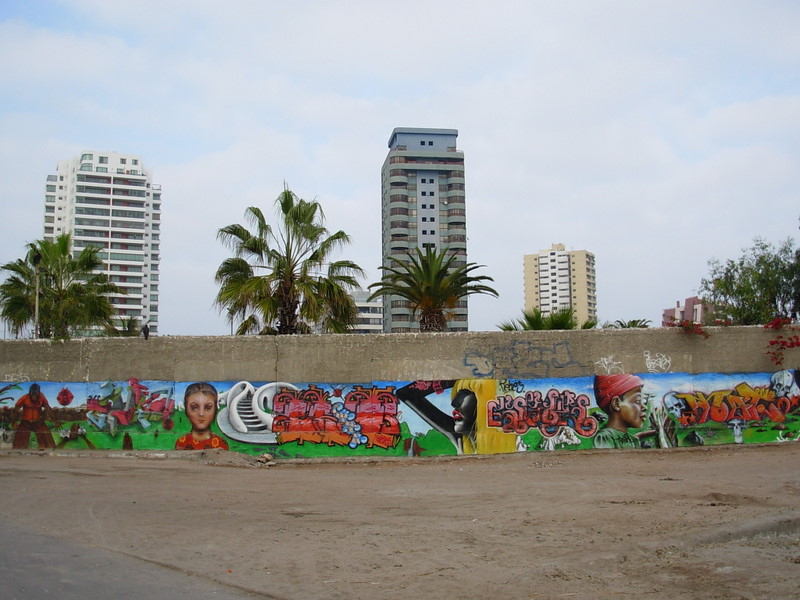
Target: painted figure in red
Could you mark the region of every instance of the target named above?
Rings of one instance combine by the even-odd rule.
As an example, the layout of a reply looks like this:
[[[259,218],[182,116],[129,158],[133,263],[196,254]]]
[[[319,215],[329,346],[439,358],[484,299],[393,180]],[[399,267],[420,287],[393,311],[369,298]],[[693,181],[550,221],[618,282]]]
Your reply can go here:
[[[32,383],[28,393],[19,398],[15,406],[15,410],[22,415],[14,435],[13,444],[13,449],[24,449],[28,447],[31,432],[36,434],[39,448],[46,448],[51,449],[55,448],[55,443],[51,433],[45,423],[45,415],[50,416],[50,407],[46,398],[41,392],[39,384]]]

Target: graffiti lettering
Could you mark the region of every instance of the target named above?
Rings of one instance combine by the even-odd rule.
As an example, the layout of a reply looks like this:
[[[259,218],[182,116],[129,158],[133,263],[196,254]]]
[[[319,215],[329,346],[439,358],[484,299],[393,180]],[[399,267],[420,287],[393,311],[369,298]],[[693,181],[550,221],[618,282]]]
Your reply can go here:
[[[705,423],[710,421],[724,423],[736,420],[751,421],[769,420],[775,422],[782,422],[786,420],[786,415],[800,407],[800,396],[776,398],[774,392],[767,387],[754,388],[746,383],[742,383],[731,390],[719,390],[706,394],[702,392],[674,393],[675,397],[686,402],[689,408],[678,420],[683,425],[693,425]]]
[[[653,356],[652,357],[650,351],[644,351],[645,363],[649,372],[654,373],[667,373],[671,365],[671,357],[668,356],[662,353],[658,353]]]
[[[604,357],[594,363],[604,371],[604,374],[624,373],[623,367],[621,362],[615,361],[613,355],[607,356],[609,357]]]
[[[30,378],[26,375],[22,373],[12,373],[4,375],[3,382],[29,382]]]
[[[497,386],[500,392],[505,393],[522,393],[524,390],[524,385],[522,381],[516,380],[502,380],[497,382]]]
[[[578,395],[568,390],[560,391],[551,388],[544,397],[540,391],[527,391],[524,396],[514,396],[507,394],[487,403],[487,417],[489,426],[502,428],[503,432],[523,434],[532,428],[538,428],[545,437],[555,436],[563,425],[575,430],[579,435],[587,437],[594,435],[598,427],[597,421],[587,414],[591,399],[585,394]]]
[[[281,443],[291,442],[349,446],[352,450],[363,444],[368,448],[376,446],[384,449],[395,446],[400,438],[400,426],[397,417],[397,399],[392,392],[394,388],[365,388],[357,385],[341,399],[342,389],[333,390],[333,400],[327,391],[312,385],[306,389],[300,390],[284,388],[276,394],[273,403],[274,419],[272,428]]]
[[[473,375],[480,377],[493,377],[497,378],[518,377],[522,378],[531,377],[549,377],[552,369],[560,369],[572,366],[583,367],[572,355],[570,341],[557,342],[549,346],[538,346],[531,342],[517,341],[508,346],[499,347],[485,351],[481,350],[471,350],[466,353],[464,360],[465,366],[471,367]]]

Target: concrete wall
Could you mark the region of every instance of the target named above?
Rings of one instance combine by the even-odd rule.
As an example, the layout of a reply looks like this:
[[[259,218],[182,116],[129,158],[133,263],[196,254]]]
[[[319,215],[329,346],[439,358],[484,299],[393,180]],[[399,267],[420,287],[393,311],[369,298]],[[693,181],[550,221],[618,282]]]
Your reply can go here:
[[[709,328],[710,338],[673,329],[253,337],[177,337],[86,339],[58,342],[28,340],[0,342],[0,448],[194,449],[220,448],[253,454],[268,452],[284,457],[431,455],[592,448],[662,448],[706,444],[800,441],[800,347],[787,350],[781,368],[765,353],[778,333],[759,327]],[[209,382],[213,387],[205,418],[196,392],[193,382]],[[625,408],[613,407],[613,398],[625,400]]]
[[[0,343],[0,371],[5,380],[94,381],[126,379],[134,375],[140,379],[179,381],[212,380],[249,380],[341,382],[420,379],[577,377],[605,373],[608,362],[618,363],[621,371],[632,373],[652,371],[647,361],[669,359],[668,371],[689,373],[774,371],[775,367],[764,352],[775,333],[760,327],[709,327],[709,339],[672,329],[511,332],[478,332],[445,334],[340,335],[223,337],[91,338],[57,342],[42,340],[5,340]],[[787,350],[787,366],[797,366],[800,349]]]

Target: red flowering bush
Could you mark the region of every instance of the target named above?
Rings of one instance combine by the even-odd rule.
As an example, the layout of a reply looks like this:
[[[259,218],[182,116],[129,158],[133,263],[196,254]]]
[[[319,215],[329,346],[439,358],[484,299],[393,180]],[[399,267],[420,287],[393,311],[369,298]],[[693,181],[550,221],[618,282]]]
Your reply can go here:
[[[791,319],[787,317],[783,317],[779,316],[774,318],[773,320],[763,326],[765,327],[763,328],[775,330],[780,330],[792,323]]]
[[[790,334],[779,333],[776,337],[769,341],[766,353],[777,367],[783,367],[784,354],[785,350],[800,347],[800,336],[796,334],[788,335]],[[770,329],[776,331],[795,330],[797,329],[791,326],[792,320],[787,317],[779,317],[775,318],[764,326],[765,329]]]
[[[667,327],[672,327],[681,329],[685,333],[689,334],[700,335],[705,338],[709,338],[710,334],[705,330],[703,329],[701,324],[687,319],[681,320],[673,318],[672,321],[667,323]]]

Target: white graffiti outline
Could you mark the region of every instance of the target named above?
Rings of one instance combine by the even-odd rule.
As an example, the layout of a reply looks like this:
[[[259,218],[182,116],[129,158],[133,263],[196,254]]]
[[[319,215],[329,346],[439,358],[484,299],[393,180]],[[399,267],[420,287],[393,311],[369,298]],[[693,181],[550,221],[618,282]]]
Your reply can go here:
[[[668,372],[671,366],[671,357],[659,352],[652,357],[650,350],[646,350],[642,353],[644,354],[646,367],[650,373],[664,373]]]
[[[594,363],[596,365],[605,371],[605,374],[613,374],[617,373],[620,374],[624,373],[622,362],[614,360],[614,355],[610,355],[602,358]]]

